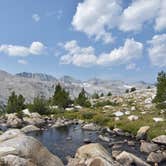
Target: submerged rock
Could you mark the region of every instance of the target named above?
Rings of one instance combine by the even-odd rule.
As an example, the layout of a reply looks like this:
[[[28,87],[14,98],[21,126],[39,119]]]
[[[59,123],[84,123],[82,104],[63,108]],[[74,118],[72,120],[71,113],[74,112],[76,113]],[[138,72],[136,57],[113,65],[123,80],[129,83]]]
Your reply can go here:
[[[24,135],[20,130],[10,130],[1,135],[0,138],[0,159],[2,163],[7,164],[10,166],[30,166],[30,162],[32,165],[41,166],[63,166],[63,164],[60,159],[56,156],[50,153],[40,142],[33,138],[29,136]]]

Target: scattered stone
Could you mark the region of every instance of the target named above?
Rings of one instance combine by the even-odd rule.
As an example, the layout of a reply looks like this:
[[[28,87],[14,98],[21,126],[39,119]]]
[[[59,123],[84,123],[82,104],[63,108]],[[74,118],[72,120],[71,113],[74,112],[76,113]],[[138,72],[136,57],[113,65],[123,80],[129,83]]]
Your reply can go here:
[[[100,130],[100,127],[97,125],[93,123],[88,123],[90,124],[85,124],[82,128],[85,130],[90,130],[95,131],[96,130]]]
[[[163,122],[165,120],[163,118],[155,117],[152,119],[156,122]]]
[[[159,144],[166,145],[166,135],[161,135],[157,137],[152,139],[153,142]]]
[[[126,111],[125,114],[126,115],[130,115],[131,114],[130,111]]]
[[[110,142],[110,138],[102,135],[99,135],[98,138],[103,141],[106,142]]]
[[[125,151],[121,152],[117,157],[116,155],[116,160],[122,164],[122,165],[129,166],[133,165],[144,166],[150,166],[150,165],[142,160],[136,156],[132,154]]]
[[[141,142],[140,151],[148,154],[155,151],[159,150],[159,146],[157,144],[146,142],[143,140]]]
[[[72,140],[72,136],[71,138],[70,136],[66,138],[67,141],[71,141]]]
[[[142,140],[140,139],[144,140],[142,139],[147,139],[147,133],[150,128],[150,126],[144,126],[140,128],[137,132],[136,139],[138,140]]]
[[[125,114],[123,112],[119,111],[112,113],[117,117],[123,116]]]
[[[130,121],[134,121],[139,119],[139,117],[135,115],[132,115],[128,116],[128,118]]]

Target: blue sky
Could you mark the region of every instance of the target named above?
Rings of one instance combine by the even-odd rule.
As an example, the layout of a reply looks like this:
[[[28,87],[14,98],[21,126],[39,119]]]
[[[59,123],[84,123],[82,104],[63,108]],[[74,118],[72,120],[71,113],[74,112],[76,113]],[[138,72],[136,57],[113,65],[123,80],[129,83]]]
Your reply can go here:
[[[166,6],[166,0],[151,0],[147,1],[141,0],[104,0],[100,1],[96,0],[72,0],[68,1],[64,0],[1,0],[0,3],[0,69],[5,70],[11,73],[25,72],[39,72],[51,74],[57,77],[68,75],[85,80],[93,77],[97,77],[107,79],[118,79],[128,81],[135,81],[142,80],[150,82],[154,82],[158,72],[166,69]]]

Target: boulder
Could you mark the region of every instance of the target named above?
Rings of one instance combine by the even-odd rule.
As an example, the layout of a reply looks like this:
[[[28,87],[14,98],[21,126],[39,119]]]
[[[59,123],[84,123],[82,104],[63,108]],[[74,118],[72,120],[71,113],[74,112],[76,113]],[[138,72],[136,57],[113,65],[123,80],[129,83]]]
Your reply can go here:
[[[22,126],[22,120],[21,119],[17,117],[16,113],[11,113],[13,114],[9,114],[5,115],[7,116],[7,122],[6,122],[8,127],[14,128],[18,128]]]
[[[88,123],[90,124],[85,124],[82,128],[85,130],[93,130],[91,131],[99,130],[101,128],[99,126],[93,123]]]
[[[34,116],[30,117],[24,117],[23,120],[27,125],[31,125],[42,126],[45,122],[42,118],[36,117],[32,117]]]
[[[152,163],[159,163],[165,161],[166,161],[166,151],[162,152],[151,152],[147,158],[147,162]]]
[[[145,162],[141,159],[134,155],[125,151],[121,152],[117,157],[116,155],[116,160],[122,164],[122,165],[129,166],[133,165],[144,166],[151,166],[149,164]]]
[[[157,137],[152,139],[153,142],[159,144],[166,145],[166,135],[161,135]]]
[[[140,150],[141,152],[148,153],[148,154],[155,151],[159,150],[159,146],[156,144],[147,142],[142,140],[141,143]]]
[[[29,164],[32,160],[32,165],[41,166],[63,166],[63,164],[60,159],[56,156],[52,154],[38,141],[32,137],[24,135],[21,131],[17,130],[11,130],[4,133],[4,134],[0,136],[0,153],[1,153],[0,157],[0,161],[7,163],[9,163],[9,166],[14,166],[18,164],[18,166],[23,166],[23,165],[27,166],[31,165]]]
[[[144,126],[140,128],[137,132],[136,139],[138,140],[142,139],[146,139],[147,137],[147,133],[150,128],[150,126]]]
[[[70,160],[69,161],[68,166],[79,166],[77,165],[84,166],[118,166],[118,163],[114,161],[110,155],[105,149],[103,146],[97,143],[93,143],[85,145],[84,145],[80,147],[77,151],[74,159]]]
[[[22,113],[27,116],[31,116],[31,114],[29,110],[30,109],[26,109],[22,110]]]
[[[21,129],[22,132],[27,133],[34,131],[39,131],[41,129],[33,125],[27,125],[29,126],[25,126],[25,127]]]

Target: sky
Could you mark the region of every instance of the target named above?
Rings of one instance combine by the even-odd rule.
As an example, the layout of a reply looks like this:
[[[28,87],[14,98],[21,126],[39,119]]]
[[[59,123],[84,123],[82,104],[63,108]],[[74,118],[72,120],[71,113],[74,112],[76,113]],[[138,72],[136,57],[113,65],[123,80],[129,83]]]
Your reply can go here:
[[[156,77],[158,72],[166,69],[166,0],[101,0],[34,0],[0,0],[0,69],[14,74],[21,72],[30,72],[45,73],[53,75],[59,78],[64,75],[69,75],[81,80],[85,80],[96,77],[96,78],[130,81],[138,81],[155,82]]]

